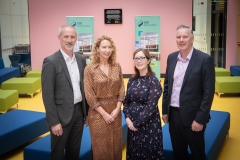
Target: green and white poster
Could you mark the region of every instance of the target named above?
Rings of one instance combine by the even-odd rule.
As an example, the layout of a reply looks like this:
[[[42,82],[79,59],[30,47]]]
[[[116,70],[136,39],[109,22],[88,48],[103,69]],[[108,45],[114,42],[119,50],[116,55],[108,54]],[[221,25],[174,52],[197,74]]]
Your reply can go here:
[[[135,16],[135,48],[143,48],[147,49],[150,53],[151,57],[151,66],[153,70],[156,74],[156,78],[157,76],[160,80],[160,16]]]
[[[85,57],[89,58],[91,56],[91,52],[94,41],[94,17],[92,16],[67,16],[66,19],[66,23],[71,25],[75,27],[77,31],[78,35],[78,38],[74,48],[74,52],[79,52],[85,55]]]

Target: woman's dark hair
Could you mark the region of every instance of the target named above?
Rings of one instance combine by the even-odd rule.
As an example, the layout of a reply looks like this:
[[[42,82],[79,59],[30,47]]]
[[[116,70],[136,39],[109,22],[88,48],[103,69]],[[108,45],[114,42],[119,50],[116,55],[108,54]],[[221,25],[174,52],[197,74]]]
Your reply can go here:
[[[133,54],[133,59],[137,53],[141,51],[143,52],[147,60],[150,60],[149,64],[148,65],[147,70],[148,70],[146,75],[147,77],[154,76],[155,76],[155,72],[153,72],[151,66],[150,67],[151,62],[151,57],[148,50],[147,50],[143,48],[139,48],[135,50]],[[134,78],[138,78],[136,77],[140,76],[139,70],[134,66],[135,75],[134,73],[132,76]]]

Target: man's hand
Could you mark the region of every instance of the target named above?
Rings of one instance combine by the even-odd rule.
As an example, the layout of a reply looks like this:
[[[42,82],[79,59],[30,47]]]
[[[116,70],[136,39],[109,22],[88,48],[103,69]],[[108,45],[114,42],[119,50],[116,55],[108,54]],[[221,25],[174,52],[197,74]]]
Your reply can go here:
[[[193,121],[192,126],[192,130],[197,132],[202,131],[203,127],[203,125],[198,123],[195,121]]]
[[[87,116],[84,122],[84,123],[88,128],[88,118]]]
[[[163,116],[162,114],[162,119],[164,123],[168,123],[168,116],[169,115],[165,114]]]
[[[51,126],[52,133],[57,136],[61,136],[63,134],[62,125],[60,123],[54,126]]]

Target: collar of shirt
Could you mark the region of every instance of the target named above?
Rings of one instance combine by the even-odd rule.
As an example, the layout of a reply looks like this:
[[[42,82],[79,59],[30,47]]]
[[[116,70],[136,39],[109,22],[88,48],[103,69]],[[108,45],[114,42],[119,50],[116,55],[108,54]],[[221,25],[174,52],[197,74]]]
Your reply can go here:
[[[68,61],[74,61],[76,58],[74,53],[73,52],[73,57],[72,58],[61,49],[60,50],[63,56],[65,61],[67,62]]]
[[[193,46],[187,57],[186,56],[186,60],[183,59],[181,53],[179,52],[177,59],[182,61],[186,61],[189,60],[190,61],[193,51]]]

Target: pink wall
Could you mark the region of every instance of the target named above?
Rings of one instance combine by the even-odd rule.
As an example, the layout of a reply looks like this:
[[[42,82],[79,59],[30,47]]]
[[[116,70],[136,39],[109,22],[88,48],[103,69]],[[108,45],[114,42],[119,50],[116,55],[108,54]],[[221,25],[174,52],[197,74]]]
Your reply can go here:
[[[117,1],[103,0],[43,0],[28,0],[29,4],[30,42],[31,40],[32,66],[33,69],[41,69],[43,58],[55,52],[55,51],[59,49],[59,43],[57,39],[58,27],[66,23],[66,16],[94,16],[95,41],[99,35],[104,34],[111,36],[114,40],[117,46],[117,58],[121,65],[124,74],[129,74],[133,73],[132,54],[135,48],[134,15],[160,15],[161,31],[160,32],[161,46],[161,73],[165,73],[166,65],[166,59],[169,53],[178,50],[175,41],[175,33],[176,27],[180,24],[184,24],[191,25],[192,21],[192,0],[171,0],[167,1],[161,0],[121,0]],[[117,8],[121,8],[123,13],[123,23],[116,25],[108,25],[104,24],[104,9],[115,9]]]
[[[228,0],[227,3],[227,27],[226,36],[227,34],[226,41],[226,69],[230,69],[231,64],[232,65],[235,65],[236,51],[237,42],[236,41],[236,30],[237,22],[236,24],[237,16],[237,0]]]

